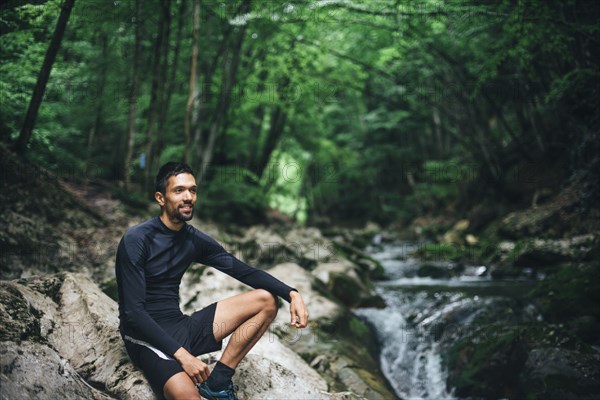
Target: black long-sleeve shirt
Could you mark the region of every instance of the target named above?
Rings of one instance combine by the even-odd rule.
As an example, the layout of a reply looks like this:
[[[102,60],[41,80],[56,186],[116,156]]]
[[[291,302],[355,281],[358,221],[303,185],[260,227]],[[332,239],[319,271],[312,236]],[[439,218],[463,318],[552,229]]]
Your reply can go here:
[[[182,346],[161,327],[161,322],[183,317],[179,304],[179,286],[184,273],[193,261],[214,267],[223,272],[254,288],[262,288],[290,302],[289,294],[293,289],[264,271],[249,266],[228,253],[215,240],[187,223],[180,231],[173,231],[166,226],[158,216],[128,229],[119,244],[116,256],[116,276],[118,285],[120,329],[122,334],[146,342],[171,356]]]

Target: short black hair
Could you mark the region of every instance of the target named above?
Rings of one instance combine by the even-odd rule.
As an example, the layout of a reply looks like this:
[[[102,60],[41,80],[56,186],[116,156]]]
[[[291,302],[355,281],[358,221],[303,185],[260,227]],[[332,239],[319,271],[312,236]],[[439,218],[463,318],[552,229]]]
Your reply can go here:
[[[156,176],[155,186],[156,192],[160,192],[164,195],[166,191],[167,182],[171,176],[175,176],[184,173],[188,173],[194,175],[193,171],[190,166],[184,163],[180,162],[168,162],[162,166],[161,166]]]

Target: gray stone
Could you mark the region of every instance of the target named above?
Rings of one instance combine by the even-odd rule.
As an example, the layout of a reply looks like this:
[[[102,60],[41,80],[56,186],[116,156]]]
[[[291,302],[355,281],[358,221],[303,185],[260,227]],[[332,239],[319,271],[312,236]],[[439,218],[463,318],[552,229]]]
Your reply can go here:
[[[530,351],[521,376],[522,381],[527,382],[530,389],[535,392],[536,397],[550,400],[587,399],[597,398],[598,393],[600,393],[600,356],[596,354],[586,354],[562,348],[537,348]]]
[[[87,384],[65,359],[59,356],[57,352],[45,344],[26,341],[19,343],[5,341],[0,343],[0,398],[5,399],[65,399],[69,400],[90,399],[101,400],[112,398]]]

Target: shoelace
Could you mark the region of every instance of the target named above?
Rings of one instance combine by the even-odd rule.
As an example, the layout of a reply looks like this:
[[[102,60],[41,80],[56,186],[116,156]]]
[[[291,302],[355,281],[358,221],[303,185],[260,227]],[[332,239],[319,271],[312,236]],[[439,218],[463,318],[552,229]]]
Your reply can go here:
[[[224,391],[231,397],[237,399],[237,392],[239,391],[239,387],[238,385],[234,385],[231,383]],[[202,384],[200,383],[196,383],[195,385],[198,390],[199,390]]]
[[[231,384],[226,390],[232,397],[237,399],[237,392],[239,389],[240,388],[236,385]]]

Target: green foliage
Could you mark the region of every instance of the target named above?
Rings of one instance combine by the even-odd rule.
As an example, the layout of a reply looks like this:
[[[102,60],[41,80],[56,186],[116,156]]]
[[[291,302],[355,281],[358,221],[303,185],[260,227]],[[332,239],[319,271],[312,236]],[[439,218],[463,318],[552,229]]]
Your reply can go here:
[[[200,215],[219,222],[241,225],[249,225],[263,221],[267,205],[267,198],[264,192],[249,171],[242,169],[224,167],[215,169],[213,178],[199,188],[198,203]]]
[[[308,222],[327,221],[349,223],[408,221],[421,214],[452,210],[485,196],[501,199],[510,169],[527,162],[564,163],[587,190],[583,199],[591,208],[600,194],[594,136],[598,125],[598,53],[593,39],[598,33],[599,4],[582,0],[479,3],[465,2],[397,2],[386,0],[377,3],[311,2],[297,4],[252,2],[248,20],[237,16],[241,1],[202,4],[198,94],[193,105],[197,119],[188,149],[192,165],[204,162],[196,156],[207,148],[208,137],[221,106],[227,109],[216,134],[211,162],[220,168],[234,167],[250,171],[256,176],[238,183],[205,181],[206,190],[220,198],[206,201],[248,208],[236,217],[247,219],[269,205]],[[38,116],[27,156],[49,169],[85,171],[94,165],[103,179],[122,180],[127,143],[128,119],[135,39],[135,1],[76,2]],[[159,16],[165,2],[142,2],[140,85],[134,124],[133,160],[147,152],[149,141],[155,145],[153,169],[165,160],[182,159],[192,44],[191,2],[172,0],[170,11],[170,31],[166,65],[175,68],[175,48],[179,49],[177,68],[156,80],[156,44]],[[0,46],[0,89],[3,93],[0,114],[0,140],[8,142],[16,140],[60,9],[61,0],[2,8]],[[270,179],[259,164],[263,160],[297,162],[302,171],[301,179],[293,182]],[[157,130],[152,90],[157,81],[166,82],[171,98],[163,132]],[[234,39],[242,26],[230,22],[246,23],[236,78],[230,89],[224,87],[236,51]],[[284,116],[282,126],[272,135],[277,115]],[[133,174],[134,183],[144,186],[144,174]],[[222,93],[232,93],[227,106]],[[181,27],[177,15],[184,6]]]
[[[557,272],[542,282],[530,293],[530,297],[535,300],[543,313],[551,321],[560,321],[571,320],[581,316],[592,316],[600,320],[600,310],[597,306],[600,302],[600,263],[596,262],[588,265],[568,265],[563,267]]]

